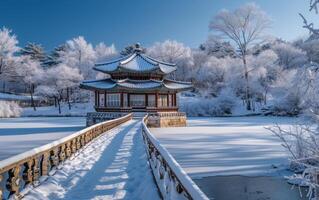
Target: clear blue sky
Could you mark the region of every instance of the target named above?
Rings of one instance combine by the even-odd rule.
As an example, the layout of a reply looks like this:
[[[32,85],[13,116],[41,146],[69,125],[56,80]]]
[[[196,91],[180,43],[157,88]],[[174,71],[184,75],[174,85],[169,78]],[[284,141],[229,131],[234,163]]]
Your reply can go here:
[[[217,12],[221,9],[233,9],[247,2],[255,2],[264,10],[269,14],[273,21],[273,25],[269,33],[287,40],[292,40],[307,34],[307,31],[301,28],[302,22],[298,14],[299,12],[303,13],[311,20],[319,22],[319,15],[317,16],[308,12],[308,0],[259,0],[253,1],[237,0],[129,0],[46,0],[0,0],[0,27],[5,26],[11,29],[17,35],[21,46],[25,45],[28,41],[42,44],[46,50],[50,50],[55,46],[61,44],[67,40],[80,35],[85,37],[88,41],[94,44],[103,41],[108,45],[113,43],[119,49],[131,43],[140,42],[147,47],[157,41],[163,41],[166,39],[174,39],[184,43],[192,47],[197,47],[201,42],[205,41],[209,33],[208,28],[208,23]]]

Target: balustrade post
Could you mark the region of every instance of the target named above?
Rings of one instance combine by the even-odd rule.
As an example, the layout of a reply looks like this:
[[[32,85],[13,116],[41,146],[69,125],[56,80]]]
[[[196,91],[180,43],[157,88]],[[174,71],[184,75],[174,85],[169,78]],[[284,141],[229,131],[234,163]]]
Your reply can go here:
[[[65,160],[65,144],[62,144],[60,147],[59,157],[59,161],[62,162]]]
[[[50,160],[51,169],[58,166],[59,162],[59,159],[57,149],[55,149],[51,151],[51,155]]]
[[[76,151],[77,149],[77,141],[78,140],[74,139],[72,141],[71,151],[72,149],[72,153],[73,155]]]
[[[2,174],[0,174],[0,200],[4,199],[3,198],[3,194],[2,183],[1,185],[3,178]]]
[[[18,198],[18,200],[20,195],[19,195],[20,177],[19,178],[20,170],[20,166],[16,166],[8,171],[9,176],[7,180],[6,187],[9,192],[9,197],[11,197],[13,196]]]
[[[71,142],[68,142],[66,145],[66,157],[69,158],[70,157],[72,152],[71,151]]]
[[[22,175],[23,179],[25,182],[25,186],[31,184],[33,181],[33,176],[32,169],[33,163],[33,159],[31,159],[25,163],[24,164],[24,170]]]
[[[77,140],[76,145],[76,149],[79,150],[81,148],[80,137],[77,137],[76,140]]]
[[[81,134],[80,139],[81,146],[82,148],[85,144],[84,136],[82,135]]]
[[[33,172],[33,185],[35,186],[39,185],[40,170],[39,161],[39,157],[35,157],[34,159]]]
[[[45,152],[43,155],[43,157],[41,165],[42,173],[41,171],[42,176],[47,176],[49,171],[49,165],[48,165],[50,154],[49,152]]]

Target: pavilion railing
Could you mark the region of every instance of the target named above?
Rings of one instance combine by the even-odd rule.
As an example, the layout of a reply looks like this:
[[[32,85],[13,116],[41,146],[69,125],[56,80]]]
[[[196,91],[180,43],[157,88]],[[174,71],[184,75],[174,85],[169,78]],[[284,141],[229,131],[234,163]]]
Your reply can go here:
[[[148,116],[144,116],[142,123],[142,131],[143,137],[145,144],[148,158],[157,186],[164,200],[177,199],[203,200],[208,200],[208,198],[199,188],[181,167],[169,152],[160,143],[151,133],[147,126]]]
[[[73,134],[48,144],[31,150],[4,160],[0,161],[0,200],[5,199],[20,199],[33,187],[35,187],[45,180],[48,176],[52,176],[65,160],[70,158],[71,159],[78,154],[80,150],[84,147],[91,141],[107,131],[119,125],[132,119],[132,114],[127,114],[125,116],[115,119],[99,123],[84,129]]]

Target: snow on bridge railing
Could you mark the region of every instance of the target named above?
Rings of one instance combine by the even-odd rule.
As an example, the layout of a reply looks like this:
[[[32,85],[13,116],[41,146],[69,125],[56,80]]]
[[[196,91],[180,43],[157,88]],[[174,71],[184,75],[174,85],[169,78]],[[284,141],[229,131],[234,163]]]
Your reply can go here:
[[[33,187],[37,186],[49,176],[54,174],[56,170],[66,159],[74,157],[85,145],[106,131],[132,119],[132,114],[129,114],[122,117],[115,119],[99,123],[89,127],[63,138],[42,146],[4,160],[0,161],[0,200],[12,198],[13,199],[20,199]]]
[[[164,200],[177,199],[185,199],[204,200],[208,200],[208,198],[198,187],[181,167],[173,157],[167,150],[166,148],[162,146],[158,140],[152,135],[147,126],[148,116],[144,116],[142,123],[142,128],[143,138],[146,146],[147,154],[153,174],[155,178],[158,188]]]

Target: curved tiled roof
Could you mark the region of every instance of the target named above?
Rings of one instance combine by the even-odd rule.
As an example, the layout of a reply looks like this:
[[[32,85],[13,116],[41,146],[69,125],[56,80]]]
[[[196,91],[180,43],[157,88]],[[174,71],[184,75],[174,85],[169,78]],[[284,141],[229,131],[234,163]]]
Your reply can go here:
[[[156,80],[150,79],[152,80],[133,80],[129,79],[119,80],[115,80],[108,78],[110,79],[105,79],[89,81],[85,81],[81,83],[81,88],[95,90],[103,90],[124,89],[138,90],[157,89],[165,89],[179,91],[186,90],[192,88],[192,84],[188,82],[183,82],[165,79],[162,81]]]
[[[140,72],[147,72],[158,71],[164,74],[168,74],[176,70],[176,65],[174,64],[167,63],[154,59],[139,51],[135,51],[135,52],[127,56],[119,58],[115,60],[109,62],[98,64],[95,65],[94,69],[105,73],[110,73],[119,71]]]

